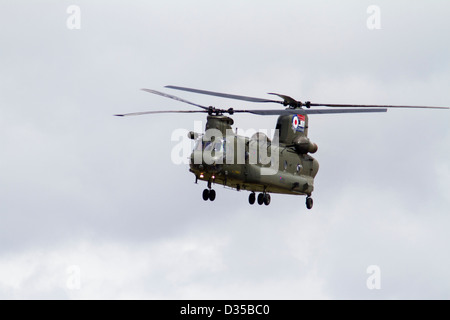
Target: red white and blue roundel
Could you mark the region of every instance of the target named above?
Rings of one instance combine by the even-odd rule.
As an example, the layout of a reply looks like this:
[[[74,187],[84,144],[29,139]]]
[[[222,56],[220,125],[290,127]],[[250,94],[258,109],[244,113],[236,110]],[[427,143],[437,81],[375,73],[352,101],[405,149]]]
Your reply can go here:
[[[292,126],[294,131],[297,132],[304,132],[305,128],[305,116],[303,115],[297,115],[299,114],[292,116]]]

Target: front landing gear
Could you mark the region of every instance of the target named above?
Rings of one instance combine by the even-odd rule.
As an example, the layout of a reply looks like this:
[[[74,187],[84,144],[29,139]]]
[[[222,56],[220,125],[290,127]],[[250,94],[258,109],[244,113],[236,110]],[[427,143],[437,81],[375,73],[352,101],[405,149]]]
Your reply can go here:
[[[204,189],[202,196],[203,200],[206,201],[211,200],[209,201],[214,201],[216,197],[216,193],[215,190],[211,189]]]
[[[313,200],[309,195],[306,199],[306,205],[307,209],[310,209],[308,210],[312,209],[313,205]]]

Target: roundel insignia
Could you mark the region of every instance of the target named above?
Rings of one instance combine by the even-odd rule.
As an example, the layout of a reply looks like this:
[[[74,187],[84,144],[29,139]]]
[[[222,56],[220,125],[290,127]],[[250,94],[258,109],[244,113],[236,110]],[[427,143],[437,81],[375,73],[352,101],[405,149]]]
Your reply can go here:
[[[294,132],[304,132],[305,128],[306,121],[305,115],[297,114],[292,116],[292,128]]]
[[[297,115],[294,115],[292,119],[292,123],[294,131],[296,131],[299,125],[299,119]]]

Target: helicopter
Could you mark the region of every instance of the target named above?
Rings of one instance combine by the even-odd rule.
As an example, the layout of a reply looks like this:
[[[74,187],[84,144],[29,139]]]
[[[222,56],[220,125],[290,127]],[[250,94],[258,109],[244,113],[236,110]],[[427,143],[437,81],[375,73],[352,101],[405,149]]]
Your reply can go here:
[[[188,137],[195,142],[190,158],[189,171],[195,175],[195,183],[205,181],[207,186],[202,193],[203,201],[215,201],[217,192],[213,189],[213,185],[220,185],[239,191],[244,190],[250,192],[248,199],[249,205],[271,205],[271,194],[284,194],[306,196],[306,209],[313,209],[314,180],[319,170],[319,162],[311,155],[317,152],[318,146],[308,138],[309,122],[308,116],[318,114],[367,113],[380,113],[392,108],[449,109],[448,107],[384,105],[331,104],[303,102],[286,95],[275,93],[268,93],[279,98],[275,100],[209,91],[169,85],[165,88],[176,90],[248,102],[281,104],[284,109],[224,109],[197,104],[173,95],[149,89],[141,89],[146,92],[158,95],[197,107],[197,110],[171,110],[139,112],[114,115],[119,117],[170,113],[207,113],[205,133],[189,132]],[[246,113],[262,116],[278,116],[273,140],[260,131],[249,137],[239,135],[231,128],[235,121],[230,117],[239,113]]]

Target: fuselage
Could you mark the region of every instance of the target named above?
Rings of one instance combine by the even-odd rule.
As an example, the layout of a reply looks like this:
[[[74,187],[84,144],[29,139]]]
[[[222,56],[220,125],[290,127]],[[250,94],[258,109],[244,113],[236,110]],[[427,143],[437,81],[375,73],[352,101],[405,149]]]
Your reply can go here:
[[[291,128],[293,121],[292,116],[279,116],[275,137],[271,140],[263,134],[256,134],[250,138],[236,135],[231,128],[232,120],[224,116],[208,116],[205,134],[197,138],[196,145],[191,155],[190,162],[190,171],[195,175],[197,180],[206,181],[210,184],[218,184],[239,190],[246,190],[254,192],[276,193],[306,195],[310,196],[314,188],[314,180],[319,168],[318,162],[306,152],[299,152],[300,149],[295,147],[290,140],[299,136],[306,137],[305,132],[297,132],[295,128]],[[303,123],[306,130],[308,123]],[[286,130],[293,130],[292,135]]]

